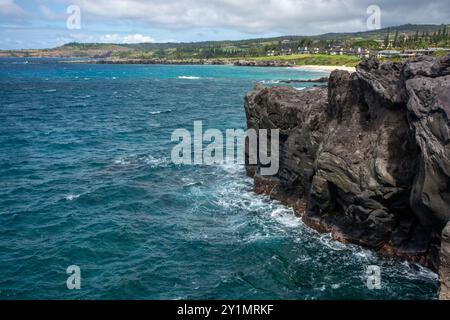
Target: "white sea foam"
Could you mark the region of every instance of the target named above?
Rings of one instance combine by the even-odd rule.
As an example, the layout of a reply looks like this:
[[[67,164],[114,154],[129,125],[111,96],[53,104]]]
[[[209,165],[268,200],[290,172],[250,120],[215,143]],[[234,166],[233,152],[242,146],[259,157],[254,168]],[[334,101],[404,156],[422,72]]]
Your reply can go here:
[[[266,240],[268,240],[270,237],[271,236],[266,233],[263,233],[265,234],[258,232],[251,234],[243,239],[243,242],[247,243],[251,243]]]
[[[114,164],[119,165],[128,165],[132,163],[133,162],[129,159],[123,158],[118,159],[114,160]]]
[[[78,194],[70,194],[68,195],[64,198],[68,201],[72,201],[77,199],[82,195]]]
[[[150,111],[149,114],[155,115],[160,114],[169,113],[173,111],[169,109],[170,110],[156,111]]]
[[[294,214],[293,210],[286,207],[281,207],[281,206],[271,211],[270,216],[278,222],[287,227],[291,228],[295,228],[300,227],[302,223],[300,219],[294,215]]]
[[[261,83],[264,84],[279,84],[280,82],[280,80],[262,80]]]
[[[281,230],[285,230],[293,228],[297,228],[300,230],[302,223],[301,219],[296,217],[292,209],[285,206],[278,202],[272,201],[266,196],[261,196],[256,194],[251,191],[251,184],[249,184],[249,180],[236,180],[219,186],[216,192],[217,196],[215,200],[215,203],[223,208],[242,211],[254,212],[258,214],[258,219],[262,218],[262,224],[265,225],[266,221],[272,221],[277,223],[271,224],[271,228],[274,227]],[[242,176],[244,173],[240,171],[244,169],[237,166],[225,167],[221,166],[221,168],[230,170],[232,172],[226,171],[233,175],[237,173]],[[261,235],[254,235],[257,239],[261,238]]]
[[[58,91],[55,89],[47,89],[49,90],[44,90],[45,93],[50,93]]]
[[[145,157],[144,158],[144,162],[148,165],[149,165],[153,167],[157,167],[166,166],[169,162],[167,158],[154,158],[154,157],[150,155]]]
[[[226,161],[222,164],[217,165],[220,167],[220,168],[228,173],[233,174],[240,173],[244,173],[244,166],[232,161]]]
[[[400,272],[402,277],[413,280],[420,279],[428,279],[436,281],[439,279],[438,275],[429,269],[426,268],[418,264],[409,262],[408,261],[407,261],[402,262],[403,269],[398,271]]]
[[[216,173],[228,176],[231,180],[227,180],[222,184],[217,186],[213,203],[231,212],[244,212],[252,217],[248,220],[244,220],[237,217],[228,221],[237,233],[239,229],[245,234],[240,241],[247,243],[251,243],[263,241],[269,241],[274,238],[295,232],[299,245],[316,247],[322,245],[323,249],[316,254],[324,256],[329,255],[329,250],[336,252],[340,255],[347,255],[352,262],[362,266],[371,265],[380,265],[384,273],[411,280],[437,280],[437,275],[431,271],[418,265],[406,262],[400,266],[396,264],[391,266],[389,259],[383,258],[372,251],[356,245],[342,243],[333,239],[332,234],[321,234],[305,226],[301,219],[295,216],[293,210],[271,200],[266,196],[257,195],[251,191],[252,186],[251,179],[233,179],[236,174],[242,174],[234,167],[220,165]],[[326,286],[319,286],[318,290],[330,289],[339,291],[345,284],[333,282]],[[302,264],[309,263],[314,257],[307,254],[298,258],[296,262]],[[257,223],[259,227],[253,232],[247,232],[249,224]],[[361,271],[361,279],[365,282],[365,272]]]
[[[191,178],[185,178],[185,177],[181,179],[183,183],[183,186],[187,187],[196,186],[202,185],[204,183],[201,181],[197,181]]]
[[[176,78],[180,79],[193,80],[197,80],[202,78],[195,76],[179,76]]]
[[[131,166],[148,165],[153,168],[161,167],[165,167],[169,164],[169,160],[166,158],[156,158],[151,155],[134,155],[133,153],[133,155],[122,157],[113,161],[115,165],[126,166]]]
[[[78,97],[80,99],[87,99],[93,97],[90,95],[83,95]]]
[[[331,235],[329,234],[322,234],[319,238],[320,242],[327,247],[334,251],[342,251],[347,249],[347,246],[333,239]]]

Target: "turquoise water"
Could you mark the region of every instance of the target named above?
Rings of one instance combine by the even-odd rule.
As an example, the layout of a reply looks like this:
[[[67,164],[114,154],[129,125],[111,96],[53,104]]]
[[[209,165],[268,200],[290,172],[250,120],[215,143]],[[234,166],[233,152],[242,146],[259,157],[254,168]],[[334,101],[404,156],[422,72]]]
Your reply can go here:
[[[357,299],[436,299],[437,275],[416,265],[390,259],[383,259],[364,249],[340,244],[305,227],[289,209],[251,192],[252,181],[245,177],[244,168],[237,165],[195,166],[175,166],[170,160],[172,130],[179,128],[191,129],[195,120],[203,120],[204,128],[245,128],[243,97],[259,80],[268,83],[281,79],[317,78],[324,74],[290,69],[249,68],[225,66],[165,66],[58,64],[54,61],[2,59],[0,66],[0,299]],[[370,265],[379,265],[382,272],[382,290],[367,289],[365,269]],[[77,264],[81,269],[81,290],[68,291],[66,268]]]

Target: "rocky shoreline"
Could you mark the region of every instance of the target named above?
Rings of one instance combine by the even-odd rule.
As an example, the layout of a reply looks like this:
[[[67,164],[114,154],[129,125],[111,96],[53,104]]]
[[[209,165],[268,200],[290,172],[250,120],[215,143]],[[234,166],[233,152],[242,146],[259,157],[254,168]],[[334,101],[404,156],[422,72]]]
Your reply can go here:
[[[102,64],[133,64],[156,65],[224,65],[248,67],[280,67],[295,68],[304,71],[312,71],[330,73],[335,70],[344,70],[353,73],[355,68],[353,67],[333,65],[297,65],[293,62],[276,60],[252,60],[208,59],[183,59],[179,60],[165,59],[132,59],[128,58],[124,59],[113,59],[109,58],[103,59],[93,59],[73,58],[70,60],[62,61],[59,63],[79,63]]]
[[[388,256],[394,256],[419,263],[440,273],[441,284],[440,299],[450,299],[450,223],[450,149],[450,55],[442,58],[427,57],[403,63],[380,63],[374,59],[363,61],[352,74],[345,71],[334,71],[330,76],[328,88],[313,88],[300,91],[287,87],[267,88],[259,84],[246,97],[245,105],[248,129],[280,129],[280,170],[276,177],[260,176],[260,165],[246,165],[247,174],[255,179],[254,192],[265,194],[293,208],[307,225],[321,232],[330,233],[339,241],[361,245]]]
[[[215,60],[205,59],[174,60],[162,59],[100,59],[92,62],[92,63],[103,64],[150,64],[159,65],[163,64],[170,65],[232,65],[236,66],[259,67],[292,67],[295,65],[286,61],[263,61],[241,60],[233,60],[219,59]]]

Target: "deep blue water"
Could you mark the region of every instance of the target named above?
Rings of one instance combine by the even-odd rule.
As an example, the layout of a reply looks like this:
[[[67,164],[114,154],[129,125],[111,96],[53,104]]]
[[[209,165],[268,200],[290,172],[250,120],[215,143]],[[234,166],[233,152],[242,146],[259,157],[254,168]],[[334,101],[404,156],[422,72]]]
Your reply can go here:
[[[338,299],[436,299],[437,275],[416,265],[379,257],[367,250],[338,243],[305,227],[289,209],[251,192],[252,181],[245,177],[244,168],[237,165],[195,166],[175,166],[170,160],[172,130],[179,128],[192,128],[194,120],[204,120],[204,129],[246,128],[242,97],[259,81],[270,83],[273,79],[316,78],[324,74],[288,69],[248,68],[224,66],[169,66],[107,65],[40,63],[34,60],[1,59],[0,64],[0,299]],[[81,266],[82,290],[69,291],[66,286],[66,268],[71,265]],[[382,290],[367,289],[365,269],[370,265],[379,265],[382,272]]]

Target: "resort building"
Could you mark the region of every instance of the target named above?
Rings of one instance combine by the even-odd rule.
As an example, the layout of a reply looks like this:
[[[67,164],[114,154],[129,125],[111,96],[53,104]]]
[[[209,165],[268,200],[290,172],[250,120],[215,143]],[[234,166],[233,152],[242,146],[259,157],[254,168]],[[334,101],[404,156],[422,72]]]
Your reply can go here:
[[[387,58],[400,57],[401,52],[396,50],[382,50],[377,53],[377,57],[380,58]]]
[[[310,49],[309,51],[308,47],[299,47],[298,49],[298,53],[301,54],[310,54]]]

